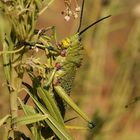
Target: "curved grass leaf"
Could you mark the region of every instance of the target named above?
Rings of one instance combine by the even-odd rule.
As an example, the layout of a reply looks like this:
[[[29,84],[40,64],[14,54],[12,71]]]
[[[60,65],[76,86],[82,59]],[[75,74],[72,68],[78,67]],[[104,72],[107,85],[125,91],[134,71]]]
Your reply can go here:
[[[64,124],[64,122],[59,110],[59,109],[56,104],[56,102],[52,96],[51,96],[50,92],[49,92],[46,90],[40,87],[38,87],[37,90],[39,94],[40,95],[42,100],[43,100],[46,105],[52,116],[54,115],[55,119],[59,121],[63,126]]]
[[[64,140],[74,140],[74,139],[67,131],[64,125],[62,125],[53,117],[55,116],[51,116],[47,109],[38,102],[29,91],[25,89],[25,90],[30,96],[36,105],[40,110],[43,114],[47,114],[48,116],[48,117],[45,121],[48,125],[59,138],[59,139]]]
[[[67,125],[66,128],[73,130],[88,130],[89,128],[81,126],[73,126]]]
[[[25,114],[25,115],[29,116],[27,115],[32,115],[37,113],[35,109],[31,106],[27,105],[26,106],[20,98],[18,98],[18,100]]]
[[[33,114],[35,115],[31,115],[17,118],[14,120],[13,119],[13,123],[16,123],[18,127],[19,126],[35,123],[43,120],[44,120],[48,118],[48,116],[46,113],[45,115],[39,114]]]
[[[49,101],[47,97],[41,88],[42,87],[38,87],[37,90],[39,95],[43,101],[50,114],[55,117],[56,120],[57,118],[57,117],[52,106]]]
[[[12,116],[8,114],[9,115],[7,115],[1,119],[0,120],[0,126],[2,126],[7,120],[8,119]]]
[[[26,116],[27,115],[32,115],[37,113],[35,109],[31,106],[27,105],[24,104],[20,98],[18,98],[18,99],[23,110]],[[43,138],[38,131],[38,128],[37,127],[33,127],[33,125],[29,125],[27,126],[30,131],[31,131],[33,140],[45,140]]]

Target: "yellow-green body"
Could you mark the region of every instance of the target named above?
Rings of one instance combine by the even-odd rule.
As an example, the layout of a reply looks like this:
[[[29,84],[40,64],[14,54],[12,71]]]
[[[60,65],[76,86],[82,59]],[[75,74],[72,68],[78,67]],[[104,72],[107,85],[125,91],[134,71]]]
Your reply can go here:
[[[83,57],[83,48],[80,41],[79,40],[79,35],[77,34],[69,38],[67,38],[63,40],[62,39],[61,45],[62,43],[62,48],[66,49],[66,54],[65,58],[63,57],[62,56],[62,61],[60,63],[62,66],[62,68],[59,72],[58,70],[58,74],[61,70],[60,78],[59,76],[58,79],[59,77],[61,88],[62,86],[68,95],[71,91],[72,85],[74,81],[75,76],[77,69],[81,64]]]

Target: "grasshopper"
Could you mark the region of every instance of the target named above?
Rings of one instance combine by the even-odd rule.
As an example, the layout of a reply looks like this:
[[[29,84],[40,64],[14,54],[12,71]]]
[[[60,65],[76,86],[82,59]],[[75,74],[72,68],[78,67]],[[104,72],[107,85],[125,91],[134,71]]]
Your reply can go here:
[[[72,87],[75,77],[77,69],[80,67],[83,57],[83,47],[81,43],[81,35],[86,31],[96,24],[105,19],[110,17],[110,15],[102,18],[91,24],[81,31],[80,30],[84,4],[84,0],[83,1],[79,27],[76,34],[70,37],[63,39],[57,46],[60,50],[60,55],[56,57],[55,64],[55,68],[46,85],[44,85],[44,87],[46,90],[52,81],[53,85],[53,89],[54,95],[60,110],[62,116],[64,117],[65,113],[65,104],[67,104],[71,107],[84,119],[89,123],[89,127],[91,128],[95,127],[95,124],[91,122],[87,115],[79,109],[79,108],[73,101],[69,96],[71,91]]]

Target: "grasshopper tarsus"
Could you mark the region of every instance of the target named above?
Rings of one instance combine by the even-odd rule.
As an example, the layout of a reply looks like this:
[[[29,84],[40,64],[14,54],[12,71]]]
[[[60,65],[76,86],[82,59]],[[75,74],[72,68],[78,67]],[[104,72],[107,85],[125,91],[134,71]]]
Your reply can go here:
[[[88,125],[89,128],[92,129],[96,127],[96,126],[95,122],[90,122]]]

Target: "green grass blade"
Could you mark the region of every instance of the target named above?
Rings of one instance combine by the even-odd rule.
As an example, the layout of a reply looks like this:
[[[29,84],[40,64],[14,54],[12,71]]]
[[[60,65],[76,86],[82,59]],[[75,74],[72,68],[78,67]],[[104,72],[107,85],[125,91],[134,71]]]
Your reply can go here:
[[[7,123],[7,119],[8,119],[12,116],[8,114],[9,115],[7,115],[1,119],[0,120],[0,126],[2,126],[6,121]]]
[[[27,115],[33,115],[37,113],[36,111],[32,106],[26,105],[22,102],[20,98],[18,98],[18,99],[23,110],[26,116]],[[33,127],[33,125],[29,125],[27,126],[30,131],[31,131],[33,140],[44,140],[41,136],[39,132],[38,133],[38,128],[37,127]]]
[[[58,137],[62,140],[74,140],[70,134],[69,134],[64,126],[59,123],[58,122],[54,117],[50,115],[46,108],[45,108],[35,99],[34,98],[31,93],[27,90],[25,88],[26,91],[30,96],[36,105],[40,110],[43,114],[47,114],[48,116],[49,117],[45,120],[48,125]]]
[[[35,114],[33,115],[32,115],[21,117],[16,118],[13,122],[14,123],[18,124],[16,125],[19,126],[26,125],[38,122],[44,120],[48,118],[48,116],[46,113],[45,115],[39,114]]]
[[[40,86],[39,88],[38,86],[37,90],[39,95],[43,101],[46,106],[46,107],[51,115],[55,117],[56,120],[57,118],[57,117],[52,107],[52,106],[49,101],[47,97]]]
[[[5,75],[7,82],[10,82],[11,78],[10,72],[11,70],[9,57],[11,56],[8,54],[6,54],[4,52],[3,56],[3,62]],[[3,51],[6,52],[4,51],[9,51],[8,48],[8,46],[6,42],[4,42],[3,45]]]
[[[43,14],[46,10],[53,2],[55,0],[51,0],[47,2],[49,3],[39,12],[39,16]]]
[[[19,97],[18,100],[26,116],[27,115],[32,115],[37,113],[33,107],[28,105],[25,105]]]
[[[54,113],[56,120],[58,120],[63,126],[64,124],[64,122],[59,110],[59,108],[57,107],[55,99],[53,98],[50,92],[40,87],[38,89],[38,93],[42,94],[44,98],[41,99],[44,100],[48,100],[50,105],[50,108],[49,106],[47,107],[48,109],[52,108],[53,113],[52,116]]]

